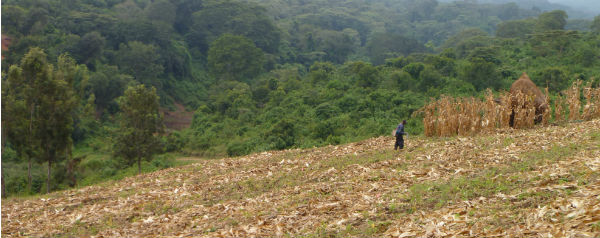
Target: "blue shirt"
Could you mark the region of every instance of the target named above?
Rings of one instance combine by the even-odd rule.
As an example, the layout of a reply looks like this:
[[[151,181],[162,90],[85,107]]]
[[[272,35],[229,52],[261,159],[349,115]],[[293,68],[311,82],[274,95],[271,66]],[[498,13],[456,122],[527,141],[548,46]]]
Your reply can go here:
[[[401,123],[400,123],[397,128],[396,131],[396,136],[403,135],[405,134],[404,129],[404,125]]]

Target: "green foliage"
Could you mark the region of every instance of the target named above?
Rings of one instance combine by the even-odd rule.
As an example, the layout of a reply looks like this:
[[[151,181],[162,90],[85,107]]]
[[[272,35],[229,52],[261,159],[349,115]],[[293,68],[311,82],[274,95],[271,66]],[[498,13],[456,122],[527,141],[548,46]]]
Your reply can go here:
[[[271,129],[265,134],[265,138],[266,136],[268,142],[270,142],[272,148],[280,150],[291,147],[295,144],[295,126],[291,121],[283,119],[285,120],[280,121],[273,125]]]
[[[410,74],[414,79],[418,79],[421,73],[424,70],[425,66],[426,65],[420,62],[415,62],[417,63],[411,63],[404,67],[403,70]]]
[[[461,49],[462,45],[465,45],[465,42],[467,42],[473,39],[484,38],[488,36],[488,33],[480,29],[474,28],[469,28],[471,29],[466,29],[448,38],[441,47],[445,49],[448,48],[452,48]],[[459,55],[465,55],[460,53],[459,53]]]
[[[155,88],[149,89],[142,85],[128,87],[125,91],[124,96],[120,99],[119,104],[122,113],[121,126],[121,130],[115,144],[114,149],[115,155],[125,158],[129,164],[137,161],[138,167],[138,173],[141,173],[141,159],[150,159],[152,155],[160,151],[160,142],[155,134],[161,132],[163,127],[162,122],[162,118],[159,113],[158,97]]]
[[[98,59],[101,55],[104,47],[105,39],[100,33],[94,31],[85,34],[77,43],[75,46],[74,52],[75,58],[80,62],[85,64],[92,63],[93,61]]]
[[[152,45],[148,45],[137,41],[132,41],[127,43],[127,45],[121,44],[116,54],[117,58],[117,61],[124,72],[133,76],[135,80],[143,84],[151,85],[157,87],[161,87],[162,85],[158,78],[163,71],[163,66],[158,62],[159,58],[156,47]]]
[[[224,34],[211,44],[208,54],[208,65],[209,69],[216,77],[220,77],[227,80],[240,80],[240,81],[251,78],[262,72],[265,59],[264,53],[249,40],[242,36],[236,36],[229,34]]]
[[[192,30],[193,34],[199,34],[206,37],[206,42],[210,43],[216,40],[224,34],[229,34],[243,36],[249,39],[258,47],[264,51],[272,54],[277,52],[280,39],[279,33],[276,27],[269,18],[265,15],[265,9],[255,4],[251,3],[241,2],[228,0],[226,1],[208,1],[204,2],[202,10],[194,13]]]
[[[466,62],[460,67],[459,74],[459,79],[472,84],[476,90],[480,91],[488,88],[499,89],[500,85],[502,85],[500,76],[494,63],[486,61],[484,58],[476,57]]]
[[[442,75],[438,73],[438,71],[434,68],[428,65],[419,73],[419,89],[422,91],[426,91],[430,88],[436,87],[440,87],[442,82],[443,82]]]
[[[590,27],[591,31],[596,33],[600,33],[600,15],[598,16],[596,16],[593,21]]]
[[[58,60],[58,66],[56,70],[46,62],[46,54],[40,48],[32,48],[22,61],[20,67],[12,66],[9,73],[7,94],[5,98],[6,102],[3,106],[3,111],[10,113],[9,119],[3,119],[3,124],[8,131],[7,135],[20,155],[28,158],[31,168],[31,159],[35,156],[39,161],[48,163],[48,171],[46,185],[46,193],[50,191],[51,165],[66,158],[63,155],[68,155],[72,145],[71,133],[73,129],[73,119],[71,114],[77,105],[76,97],[73,89],[74,73],[75,66],[74,61],[66,56],[60,56]]]
[[[170,26],[174,24],[176,17],[176,6],[167,0],[158,0],[148,4],[144,10],[146,17],[151,21],[157,21],[165,24]]]
[[[535,25],[535,22],[531,20],[515,20],[511,21],[508,21],[498,24],[496,32],[496,37],[509,38],[526,38],[527,35],[533,33]]]
[[[96,72],[90,76],[89,82],[90,92],[95,95],[95,102],[97,109],[100,113],[106,111],[112,114],[118,112],[118,106],[115,99],[123,94],[124,91],[127,84],[133,80],[132,76],[120,74],[117,67],[106,65],[99,65]]]
[[[536,27],[537,31],[559,30],[563,30],[567,22],[566,20],[568,17],[565,11],[559,10],[553,10],[555,11],[546,12],[539,15]]]
[[[559,92],[567,88],[570,82],[570,80],[566,72],[562,68],[556,67],[549,67],[544,69],[538,73],[537,77],[534,78],[534,83],[541,87],[548,87],[549,90]]]
[[[416,40],[404,37],[405,36],[384,33],[380,33],[374,35],[370,41],[368,42],[367,49],[372,62],[377,65],[384,63],[386,59],[390,58],[394,58],[400,56],[407,56],[412,53],[417,52],[422,52],[426,51],[424,46],[420,44]]]
[[[375,87],[377,84],[379,80],[378,79],[378,72],[375,67],[374,67],[370,64],[362,62],[355,62],[350,65],[350,71],[357,76],[357,84],[362,87]]]

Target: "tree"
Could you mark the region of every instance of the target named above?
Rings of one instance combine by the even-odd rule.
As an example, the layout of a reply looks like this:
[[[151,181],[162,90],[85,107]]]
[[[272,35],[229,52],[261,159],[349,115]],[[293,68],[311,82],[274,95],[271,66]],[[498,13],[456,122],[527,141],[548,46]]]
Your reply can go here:
[[[319,32],[317,36],[317,41],[321,43],[318,46],[318,50],[326,53],[325,60],[340,64],[345,62],[348,55],[353,52],[355,46],[354,42],[350,36],[341,32],[326,30],[324,30]]]
[[[174,24],[176,17],[176,6],[170,2],[166,0],[157,0],[148,5],[144,10],[147,18],[151,21],[160,21],[170,26]]]
[[[32,84],[26,83],[23,77],[21,68],[14,65],[10,67],[7,82],[3,81],[2,90],[2,135],[8,139],[19,158],[26,158],[28,163],[28,170],[27,189],[31,191],[31,169],[36,150],[33,133],[33,110],[36,108],[35,103],[38,101],[30,97],[35,96],[30,93]],[[4,144],[4,137],[3,138],[3,146]]]
[[[40,141],[40,147],[41,149],[40,158],[42,162],[47,162],[48,166],[46,193],[50,193],[50,181],[52,164],[64,159],[69,158],[72,146],[73,116],[73,112],[78,104],[77,98],[73,89],[73,78],[69,71],[74,68],[74,61],[66,55],[60,55],[58,61],[58,70],[54,71],[50,80],[40,82],[40,87],[38,92],[41,100],[39,105],[37,121],[37,136]]]
[[[565,11],[561,10],[553,10],[555,11],[546,12],[539,15],[538,18],[537,24],[536,26],[539,31],[558,30],[564,30],[564,28],[567,22],[566,20],[568,16]]]
[[[137,18],[141,15],[142,15],[142,11],[133,0],[127,0],[123,2],[118,4],[113,7],[115,11],[118,18],[124,20],[129,20]]]
[[[154,87],[150,89],[143,85],[131,86],[126,89],[124,95],[120,98],[119,103],[121,111],[121,132],[117,139],[114,152],[116,156],[120,156],[124,158],[131,164],[137,161],[138,167],[138,174],[141,173],[141,160],[149,158],[160,150],[160,141],[156,134],[161,133],[163,129],[162,118],[159,112],[159,98]]]
[[[279,150],[292,147],[295,143],[295,127],[293,122],[288,119],[283,119],[272,126],[269,131],[265,133],[265,138],[266,136],[268,142],[270,143],[272,148],[279,149]]]
[[[505,21],[513,19],[519,18],[519,14],[520,10],[518,5],[516,3],[512,2],[511,3],[507,3],[500,6],[499,7],[499,11],[498,16],[501,20]]]
[[[229,34],[225,34],[212,43],[208,53],[208,64],[210,72],[215,76],[219,76],[229,80],[238,80],[252,78],[262,72],[265,59],[264,53],[258,48],[248,39],[242,36],[237,36]]]
[[[595,17],[590,27],[592,31],[592,32],[599,33],[600,33],[600,15],[599,15]]]
[[[472,84],[478,90],[483,90],[486,88],[490,87],[494,89],[498,89],[501,85],[500,76],[496,69],[497,68],[495,64],[484,59],[479,57],[474,57],[476,58],[471,58],[468,62],[463,65],[459,71],[459,79],[461,79]]]
[[[315,84],[320,82],[324,82],[328,81],[334,72],[335,71],[335,67],[332,63],[328,62],[316,62],[312,64],[309,70],[309,77],[312,83]]]
[[[419,77],[419,86],[420,90],[425,92],[426,91],[430,88],[435,87],[441,87],[442,85],[442,75],[434,68],[428,65],[424,67],[424,69],[420,72]]]
[[[41,161],[48,163],[48,167],[46,193],[50,192],[50,181],[52,164],[67,157],[62,155],[68,154],[72,145],[71,134],[73,127],[73,112],[77,104],[75,93],[73,89],[73,78],[72,69],[76,68],[72,59],[62,54],[58,59],[58,67],[56,71],[47,62],[45,53],[40,48],[32,48],[23,59],[20,66],[12,66],[9,73],[8,83],[7,104],[4,109],[10,115],[8,119],[3,119],[10,139],[21,156],[27,156],[30,170],[33,156],[38,156]]]
[[[2,11],[1,9],[2,14],[1,19],[3,23],[3,27],[10,28],[3,30],[3,34],[6,34],[7,31],[13,34],[20,31],[26,20],[26,11],[22,8],[18,6],[2,5]]]
[[[435,10],[435,9],[438,4],[437,0],[410,0],[407,5],[408,5],[409,12],[408,17],[410,22],[420,21],[421,20],[428,19]]]
[[[159,62],[159,55],[157,52],[157,48],[153,45],[149,45],[136,41],[130,41],[127,45],[121,44],[117,53],[117,62],[125,73],[132,75],[137,81],[143,84],[148,84],[156,87],[160,87],[162,83],[158,80],[158,76],[163,72],[164,68]]]
[[[227,0],[225,1],[206,1],[202,10],[195,12],[192,16],[193,22],[192,31],[197,31],[206,37],[206,41],[210,43],[225,33],[244,36],[249,39],[258,47],[264,51],[271,54],[277,53],[281,36],[279,31],[271,19],[267,16],[265,8],[253,3]]]
[[[488,33],[477,28],[470,28],[462,31],[454,35],[446,40],[441,47],[442,48],[453,48],[458,49],[460,46],[465,44],[465,42],[470,41],[474,39],[485,39],[485,41],[489,41],[488,34]],[[460,52],[457,52],[461,58]]]
[[[104,46],[105,40],[100,33],[93,31],[95,32],[90,32],[85,34],[79,41],[76,45],[75,55],[78,61],[85,64],[90,64],[96,59],[100,57],[102,50]]]
[[[511,21],[506,21],[501,23],[497,25],[496,34],[497,37],[508,38],[526,38],[527,35],[532,33],[534,29],[535,23],[531,20],[513,20]]]
[[[96,72],[91,75],[89,82],[90,90],[95,96],[95,103],[99,112],[103,113],[106,109],[110,114],[118,112],[118,106],[114,99],[115,99],[122,95],[128,83],[132,81],[132,77],[124,74],[120,74],[116,66],[103,65],[99,65]]]
[[[378,81],[378,73],[375,67],[368,63],[360,62],[361,61],[353,63],[350,66],[350,72],[351,72],[356,75],[357,80],[357,84],[362,87],[375,87]]]
[[[537,77],[534,78],[534,82],[537,86],[542,88],[547,87],[552,91],[559,92],[564,89],[568,87],[569,83],[569,77],[566,71],[559,67],[548,67],[538,73]]]
[[[188,31],[193,22],[192,21],[192,14],[198,10],[202,9],[203,2],[196,0],[180,0],[178,4],[177,4],[175,24],[174,26],[177,31],[183,34]]]
[[[426,51],[426,48],[416,40],[399,35],[392,34],[386,33],[379,33],[372,36],[371,40],[367,44],[367,48],[368,54],[373,64],[378,65],[385,63],[385,59],[390,58],[395,58],[401,55],[407,56],[408,55],[415,52],[422,52]]]

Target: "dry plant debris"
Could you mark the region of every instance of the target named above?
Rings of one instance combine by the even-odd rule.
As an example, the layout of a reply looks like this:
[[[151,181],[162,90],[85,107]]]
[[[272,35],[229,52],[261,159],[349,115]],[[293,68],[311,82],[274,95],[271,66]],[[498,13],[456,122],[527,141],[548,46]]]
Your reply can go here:
[[[433,100],[415,113],[414,115],[423,115],[424,131],[425,136],[436,136],[440,137],[458,135],[470,135],[496,128],[508,128],[511,114],[514,110],[514,128],[519,129],[531,128],[535,125],[536,110],[532,98],[522,93],[512,94],[508,92],[504,92],[496,99],[489,88],[485,99],[481,100],[473,98],[455,98],[444,96],[437,100]],[[592,80],[584,86],[581,80],[576,80],[571,87],[562,92],[564,96],[559,96],[552,102],[546,97],[546,105],[554,105],[554,122],[560,122],[565,120],[564,105],[566,101],[568,109],[568,120],[573,121],[584,119],[589,120],[600,117],[600,88],[592,88]],[[551,115],[551,109],[544,112],[541,118],[542,125],[547,125]],[[581,92],[583,92],[585,104],[582,109]],[[547,87],[544,95],[549,95]]]
[[[242,157],[206,161],[79,189],[57,192],[39,197],[6,199],[2,201],[2,237],[285,237],[289,236],[332,237],[600,237],[600,119],[545,127],[537,126],[529,130],[495,129],[477,136],[444,138],[407,137],[407,150],[400,152],[393,151],[393,137],[381,137],[350,144],[311,149],[265,152]]]

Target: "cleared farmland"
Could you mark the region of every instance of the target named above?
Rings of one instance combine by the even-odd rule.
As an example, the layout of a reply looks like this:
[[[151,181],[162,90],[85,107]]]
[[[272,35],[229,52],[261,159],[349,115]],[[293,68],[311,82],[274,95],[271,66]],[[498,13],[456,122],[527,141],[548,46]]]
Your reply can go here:
[[[267,152],[241,157],[206,161],[129,178],[119,181],[31,198],[14,198],[2,201],[2,237],[32,236],[75,237],[145,237],[149,236],[262,237],[284,236],[301,237],[357,237],[372,236],[405,237],[600,237],[600,119],[589,121],[534,128],[525,130],[497,129],[470,137],[452,137],[442,138],[408,137],[406,151],[393,151],[393,137],[381,137],[345,145],[310,149]]]

